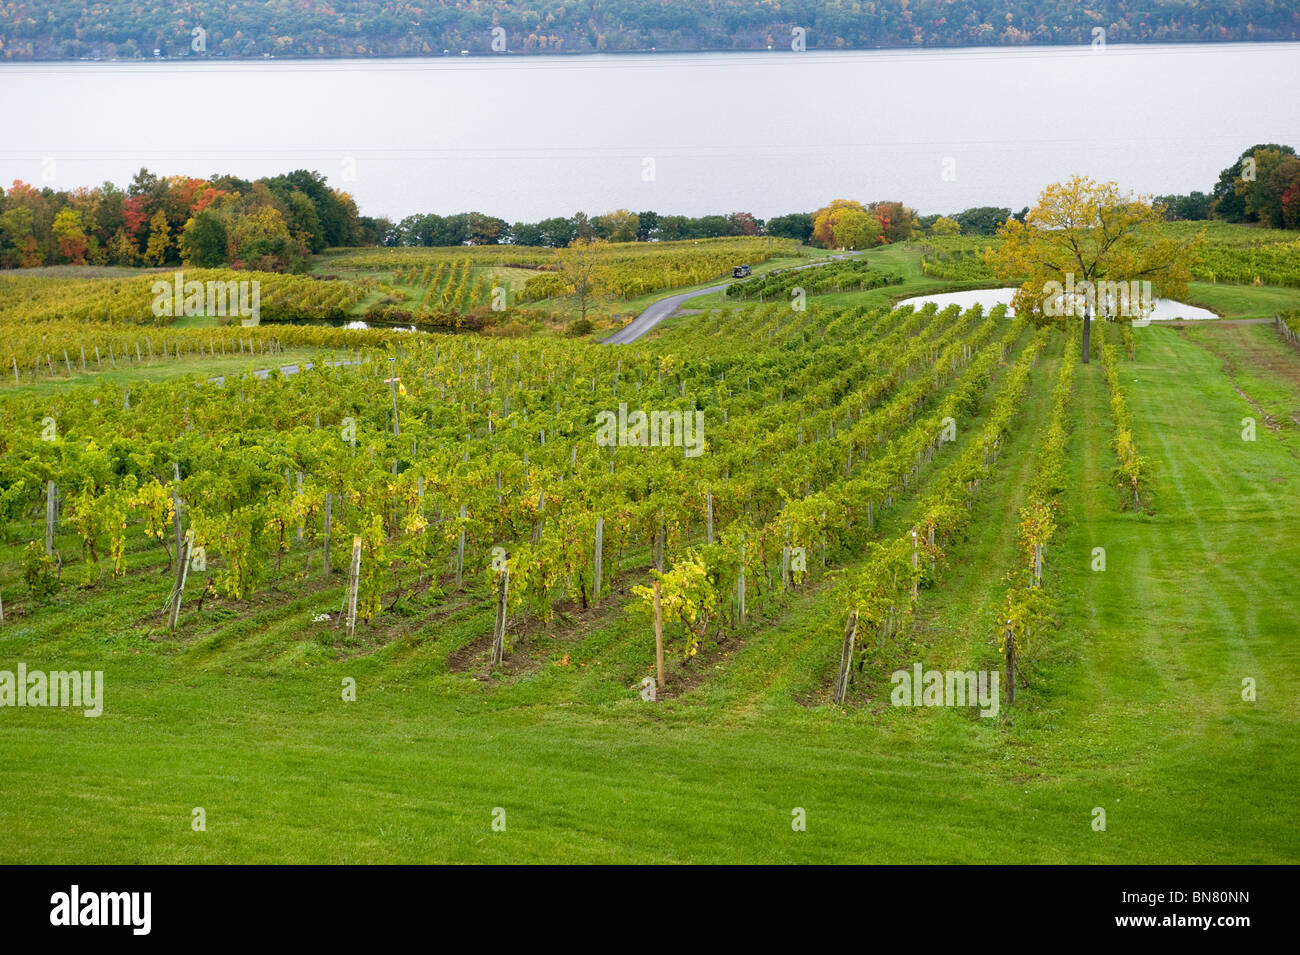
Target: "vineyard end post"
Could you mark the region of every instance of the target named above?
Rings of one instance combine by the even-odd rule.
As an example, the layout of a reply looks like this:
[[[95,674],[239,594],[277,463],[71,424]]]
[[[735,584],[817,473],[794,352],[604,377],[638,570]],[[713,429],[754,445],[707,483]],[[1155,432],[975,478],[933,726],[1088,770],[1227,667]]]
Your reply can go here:
[[[500,572],[498,586],[497,617],[493,641],[491,666],[495,668],[503,661],[504,653],[504,640],[506,625],[509,569],[508,565]]]
[[[656,650],[656,689],[661,692],[664,688],[664,656],[661,597],[661,583],[657,577],[653,584],[654,619]]]
[[[47,484],[47,503],[45,549],[46,557],[53,557],[54,541],[54,535],[57,507],[57,484],[51,479]]]
[[[333,494],[327,492],[325,499],[324,524],[323,573],[328,577],[330,573],[330,542],[332,519]]]
[[[593,588],[593,595],[592,600],[593,604],[599,600],[602,584],[603,569],[602,565],[603,553],[603,537],[604,523],[603,516],[598,516],[596,523],[594,557]]]
[[[458,590],[461,589],[463,582],[463,571],[466,536],[463,525],[458,536],[457,546],[456,569],[456,586]],[[459,514],[460,518],[462,522],[466,519],[467,511],[465,504],[461,504]]]
[[[169,629],[173,632],[177,629],[184,590],[187,581],[191,543],[187,540],[183,540],[178,555],[178,564],[176,581],[169,618]]]
[[[1015,700],[1015,668],[1016,652],[1014,626],[1009,618],[1004,641],[1005,648],[1004,650],[1005,658],[1007,706],[1013,705]]]
[[[356,620],[362,545],[362,538],[354,535],[352,559],[350,567],[348,597],[347,624],[347,636],[350,640],[354,636]]]
[[[835,688],[835,702],[840,705],[844,702],[851,670],[851,663],[854,650],[858,617],[858,610],[854,609],[849,618],[842,647],[841,660]]]

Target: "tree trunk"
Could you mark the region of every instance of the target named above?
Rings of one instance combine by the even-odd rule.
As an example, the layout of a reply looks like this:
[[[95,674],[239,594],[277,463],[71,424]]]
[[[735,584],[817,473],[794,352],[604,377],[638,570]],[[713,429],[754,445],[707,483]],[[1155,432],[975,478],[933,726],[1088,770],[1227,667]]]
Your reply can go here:
[[[1089,306],[1085,305],[1085,311],[1083,319],[1082,338],[1082,351],[1081,364],[1088,364],[1090,352],[1091,314]]]

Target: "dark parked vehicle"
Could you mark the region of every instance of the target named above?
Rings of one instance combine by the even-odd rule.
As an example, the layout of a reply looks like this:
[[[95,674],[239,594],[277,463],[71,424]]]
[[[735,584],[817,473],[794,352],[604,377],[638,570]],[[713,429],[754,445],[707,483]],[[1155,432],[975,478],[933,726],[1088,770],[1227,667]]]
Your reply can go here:
[[[751,267],[748,265],[741,265],[733,268],[732,274],[734,278],[744,278],[751,275]]]

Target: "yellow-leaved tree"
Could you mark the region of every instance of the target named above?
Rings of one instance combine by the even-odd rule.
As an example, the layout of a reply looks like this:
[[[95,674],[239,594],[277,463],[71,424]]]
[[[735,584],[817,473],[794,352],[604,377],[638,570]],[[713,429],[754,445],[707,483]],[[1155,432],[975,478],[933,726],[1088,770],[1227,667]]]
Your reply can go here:
[[[578,240],[567,247],[556,250],[555,259],[558,272],[564,279],[568,297],[580,312],[581,320],[586,321],[588,310],[597,305],[611,294],[613,271],[608,262],[607,253],[608,243],[598,239],[588,241]]]
[[[950,218],[944,216],[940,216],[930,225],[930,234],[937,237],[950,236],[956,236],[961,234],[961,225],[956,221]]]
[[[164,264],[171,243],[169,222],[164,211],[159,209],[150,220],[150,231],[145,252],[144,259],[147,264],[156,266]]]
[[[813,213],[813,238],[826,248],[847,248],[846,242],[855,240],[862,241],[864,237],[864,228],[871,218],[862,203],[853,200],[837,199]],[[874,226],[876,222],[869,222]]]
[[[1042,325],[1082,315],[1082,363],[1089,362],[1090,325],[1093,312],[1118,321],[1140,316],[1156,296],[1183,296],[1204,239],[1203,233],[1187,240],[1176,238],[1163,229],[1163,209],[1146,197],[1122,192],[1115,182],[1102,183],[1076,175],[1067,181],[1046,187],[1023,221],[1009,219],[998,231],[1003,243],[987,253],[987,261],[999,279],[1021,282],[1012,302],[1015,310]]]

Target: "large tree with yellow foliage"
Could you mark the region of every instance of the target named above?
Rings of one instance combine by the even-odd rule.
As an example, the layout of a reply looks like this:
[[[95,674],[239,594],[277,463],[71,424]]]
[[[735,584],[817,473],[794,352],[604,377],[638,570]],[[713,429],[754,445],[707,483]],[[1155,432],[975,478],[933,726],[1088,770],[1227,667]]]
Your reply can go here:
[[[1064,183],[1056,183],[1045,188],[1023,222],[1010,218],[998,231],[1003,243],[988,253],[988,262],[1000,279],[1021,282],[1012,302],[1015,310],[1041,324],[1083,314],[1082,361],[1088,363],[1091,319],[1095,303],[1105,303],[1106,297],[1096,293],[1134,282],[1150,281],[1154,296],[1183,296],[1203,237],[1180,241],[1163,229],[1163,209],[1146,197],[1122,192],[1115,182],[1102,183],[1076,175]],[[1074,297],[1062,296],[1062,288],[1077,290]]]
[[[582,320],[586,320],[588,311],[610,295],[613,274],[606,257],[608,243],[599,239],[575,241],[565,248],[559,249],[554,253],[557,269],[567,285],[567,296],[579,311]]]

